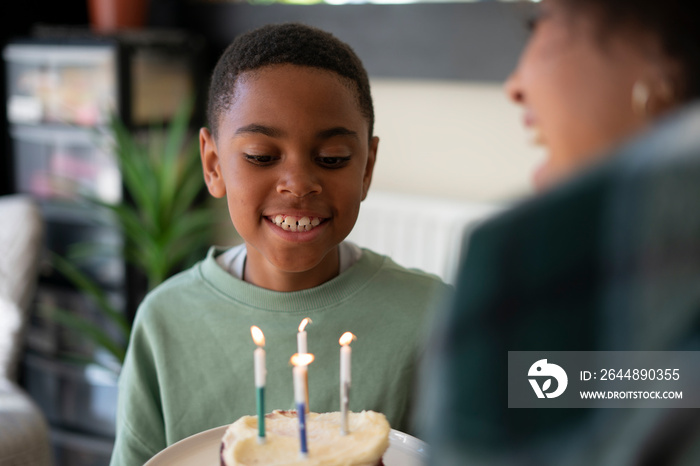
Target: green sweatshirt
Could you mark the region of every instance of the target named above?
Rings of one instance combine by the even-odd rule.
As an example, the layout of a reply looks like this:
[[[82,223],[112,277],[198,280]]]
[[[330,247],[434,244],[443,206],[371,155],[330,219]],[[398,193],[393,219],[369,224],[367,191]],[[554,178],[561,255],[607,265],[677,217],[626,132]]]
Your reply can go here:
[[[316,412],[338,411],[340,407],[339,384],[339,337],[348,330],[358,337],[352,344],[352,385],[350,396],[350,411],[372,410],[385,413],[393,429],[407,431],[416,369],[428,316],[449,289],[439,278],[416,270],[405,269],[388,258],[366,250],[355,264],[335,278],[315,288],[293,292],[276,292],[260,288],[235,278],[220,267],[214,258],[221,252],[212,248],[205,260],[166,281],[147,296],[137,313],[125,364],[120,377],[116,440],[111,465],[141,466],[156,453],[179,440],[208,429],[232,423],[242,415],[256,415],[256,393],[254,382],[253,353],[256,348],[249,329],[255,324],[265,333],[267,378],[265,392],[266,411],[294,408],[292,368],[288,360],[296,351],[297,328],[305,316],[313,321],[307,326],[308,350],[316,359],[308,368],[310,410]]]

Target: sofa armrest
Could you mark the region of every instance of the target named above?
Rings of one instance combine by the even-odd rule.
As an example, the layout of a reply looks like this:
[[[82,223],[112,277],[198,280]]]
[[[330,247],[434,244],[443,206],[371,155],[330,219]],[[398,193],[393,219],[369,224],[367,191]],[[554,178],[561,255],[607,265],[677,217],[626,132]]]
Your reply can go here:
[[[38,205],[30,197],[23,195],[0,196],[0,221],[3,225],[0,229],[0,379],[5,378],[16,382],[16,371],[23,343],[24,332],[38,277],[38,271],[42,248],[44,225]]]
[[[50,466],[52,462],[48,427],[41,411],[21,388],[7,380],[0,379],[0,463],[4,466],[18,466],[22,465],[43,466]]]

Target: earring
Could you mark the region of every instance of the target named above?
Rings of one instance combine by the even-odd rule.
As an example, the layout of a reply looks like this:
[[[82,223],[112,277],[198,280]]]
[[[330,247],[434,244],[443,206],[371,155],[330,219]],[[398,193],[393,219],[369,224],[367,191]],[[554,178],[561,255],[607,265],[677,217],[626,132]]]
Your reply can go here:
[[[647,84],[641,80],[637,80],[634,84],[632,90],[632,108],[634,113],[640,116],[646,116],[648,112],[648,108],[650,96],[650,90]]]

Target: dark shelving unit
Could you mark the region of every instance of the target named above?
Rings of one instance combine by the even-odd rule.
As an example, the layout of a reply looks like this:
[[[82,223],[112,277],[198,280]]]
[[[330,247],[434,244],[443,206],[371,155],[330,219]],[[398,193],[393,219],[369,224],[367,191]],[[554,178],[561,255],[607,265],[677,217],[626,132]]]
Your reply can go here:
[[[109,147],[107,125],[112,112],[118,114],[128,127],[135,132],[169,120],[185,95],[201,96],[203,41],[197,37],[177,30],[147,30],[126,32],[109,36],[96,36],[83,29],[53,27],[35,30],[31,37],[9,41],[3,51],[6,76],[7,142],[11,155],[12,191],[32,195],[40,204],[46,225],[44,258],[53,252],[65,257],[72,246],[88,242],[119,248],[123,240],[117,226],[105,210],[84,201],[87,195],[108,203],[119,203],[124,196],[119,168]],[[87,318],[115,336],[120,334],[90,300],[68,281],[47,266],[42,268],[26,340],[26,354],[22,363],[22,384],[41,408],[50,424],[56,466],[108,465],[114,438],[118,365],[108,354],[86,343],[70,330],[43,316],[42,307],[60,307]],[[145,292],[145,284],[119,256],[96,255],[81,264],[81,269],[106,291],[113,306],[130,319]],[[102,362],[88,365],[70,359],[67,355],[76,355]],[[202,117],[195,115],[194,123]]]

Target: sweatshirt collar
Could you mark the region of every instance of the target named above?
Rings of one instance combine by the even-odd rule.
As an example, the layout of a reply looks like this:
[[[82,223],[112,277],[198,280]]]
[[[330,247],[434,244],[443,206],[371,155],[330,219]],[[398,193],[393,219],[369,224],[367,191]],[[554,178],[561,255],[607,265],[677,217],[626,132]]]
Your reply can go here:
[[[224,248],[214,246],[210,248],[204,261],[199,263],[198,271],[204,281],[216,291],[226,298],[252,308],[276,312],[287,312],[310,311],[326,307],[340,302],[349,298],[366,286],[380,269],[384,261],[384,257],[365,249],[360,258],[354,265],[334,278],[316,287],[292,292],[282,292],[265,289],[243,281],[233,276],[223,269],[216,261],[216,256],[224,252]]]

